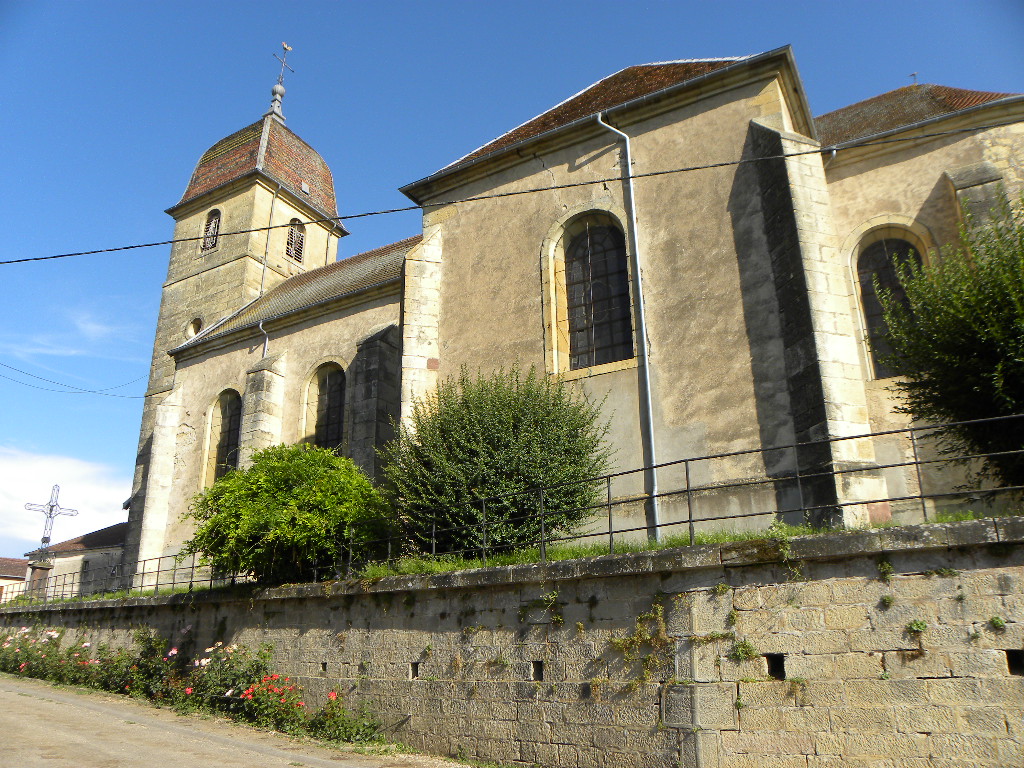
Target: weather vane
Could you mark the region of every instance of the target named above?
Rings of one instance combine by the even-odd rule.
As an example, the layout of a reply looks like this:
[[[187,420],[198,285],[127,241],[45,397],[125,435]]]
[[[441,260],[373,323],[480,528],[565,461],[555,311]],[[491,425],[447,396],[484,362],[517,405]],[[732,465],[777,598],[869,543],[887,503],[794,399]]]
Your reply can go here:
[[[907,76],[913,78],[913,84],[917,86],[917,80],[918,72],[914,72]]]
[[[45,504],[25,504],[25,510],[43,512],[46,517],[43,536],[41,542],[41,559],[46,559],[47,551],[55,518],[60,515],[74,516],[78,514],[77,510],[61,508],[58,502],[59,486],[54,484],[49,502]]]
[[[287,55],[293,49],[286,42],[282,42],[283,53],[283,57],[273,53],[274,58],[278,59],[281,63],[281,71],[277,80],[278,84],[283,85],[283,81],[285,73],[285,69],[287,69],[293,73],[296,71],[286,63]]]

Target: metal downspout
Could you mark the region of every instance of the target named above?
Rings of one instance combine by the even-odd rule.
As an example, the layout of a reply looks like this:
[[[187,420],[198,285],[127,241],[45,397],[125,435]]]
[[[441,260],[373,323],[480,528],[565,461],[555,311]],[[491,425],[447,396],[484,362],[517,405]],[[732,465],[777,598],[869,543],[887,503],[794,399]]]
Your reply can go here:
[[[269,348],[269,334],[264,329],[263,325],[264,321],[262,319],[258,325],[259,331],[263,334],[264,338],[263,348],[262,353],[262,358],[260,359],[265,359],[267,356]]]
[[[630,222],[631,260],[635,283],[637,346],[640,359],[639,372],[639,384],[641,392],[642,424],[642,438],[646,461],[649,468],[645,474],[650,498],[650,520],[654,533],[648,537],[656,541],[661,540],[655,440],[649,359],[649,348],[647,335],[644,296],[642,281],[633,177],[630,136],[605,122],[600,111],[596,116],[596,122],[621,137],[625,144],[623,171],[627,181],[628,197],[627,203]]]
[[[261,283],[259,292],[259,296],[263,295],[265,291],[265,284],[269,253],[269,245],[272,232],[274,207],[280,191],[283,185],[278,184],[273,196],[268,219],[268,226],[262,266]]]

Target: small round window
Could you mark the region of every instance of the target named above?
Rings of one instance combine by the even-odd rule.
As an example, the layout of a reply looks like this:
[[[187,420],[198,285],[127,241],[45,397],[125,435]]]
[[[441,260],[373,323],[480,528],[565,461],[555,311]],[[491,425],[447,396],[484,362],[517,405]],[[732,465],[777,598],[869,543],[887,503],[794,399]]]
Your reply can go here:
[[[187,326],[185,332],[186,338],[190,339],[197,335],[203,329],[203,322],[201,318],[194,318]]]

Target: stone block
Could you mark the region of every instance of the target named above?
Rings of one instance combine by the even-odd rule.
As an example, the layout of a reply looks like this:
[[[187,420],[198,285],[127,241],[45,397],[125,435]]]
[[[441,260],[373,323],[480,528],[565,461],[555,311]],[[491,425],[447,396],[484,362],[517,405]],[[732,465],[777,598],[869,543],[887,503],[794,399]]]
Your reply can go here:
[[[664,710],[661,717],[665,724],[672,727],[697,728],[719,730],[735,729],[739,726],[736,707],[736,686],[724,683],[695,683],[693,684],[676,684],[667,688],[664,698]]]
[[[814,754],[814,740],[812,734],[793,732],[761,731],[743,731],[741,732],[726,732],[722,734],[722,748],[725,753],[738,754],[773,755],[789,756]],[[728,764],[733,765],[733,761],[729,759]]]

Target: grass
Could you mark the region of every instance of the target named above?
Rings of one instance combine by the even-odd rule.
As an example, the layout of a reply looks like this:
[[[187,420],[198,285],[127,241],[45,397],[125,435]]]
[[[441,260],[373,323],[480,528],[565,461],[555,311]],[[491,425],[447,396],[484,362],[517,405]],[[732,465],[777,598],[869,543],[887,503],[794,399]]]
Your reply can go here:
[[[541,563],[540,548],[534,547],[518,551],[489,555],[487,559],[462,557],[453,555],[425,556],[408,556],[385,563],[371,563],[361,569],[358,576],[365,579],[376,579],[394,575],[408,575],[442,573],[488,567]],[[820,534],[837,531],[804,526],[793,526],[778,522],[768,528],[760,530],[697,532],[693,545],[753,541],[785,540],[797,536]],[[603,543],[588,544],[551,544],[546,549],[547,561],[558,561],[610,555],[608,546]],[[635,553],[691,546],[691,541],[687,533],[664,537],[660,541],[642,540],[616,543],[614,554]]]

